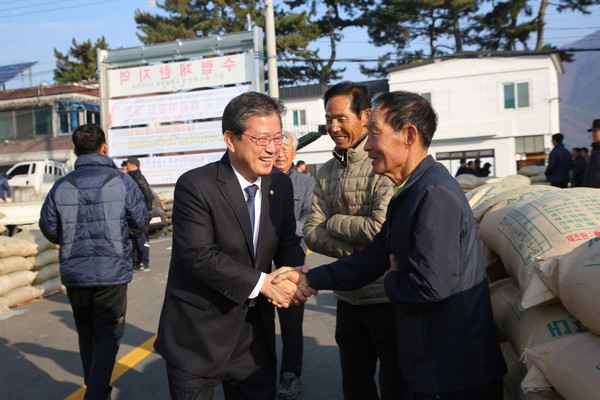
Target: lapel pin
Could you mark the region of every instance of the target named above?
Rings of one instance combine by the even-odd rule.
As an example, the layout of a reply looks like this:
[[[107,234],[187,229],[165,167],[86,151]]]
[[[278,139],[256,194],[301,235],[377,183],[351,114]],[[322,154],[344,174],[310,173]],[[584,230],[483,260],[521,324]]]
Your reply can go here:
[[[269,191],[270,195],[274,195],[274,190],[271,190]]]

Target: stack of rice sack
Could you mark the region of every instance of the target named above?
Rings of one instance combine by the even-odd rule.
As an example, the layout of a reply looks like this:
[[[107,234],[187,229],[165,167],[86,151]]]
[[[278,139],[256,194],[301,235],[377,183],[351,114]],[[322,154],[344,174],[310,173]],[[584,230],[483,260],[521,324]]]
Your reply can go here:
[[[527,166],[519,169],[516,174],[520,175],[525,176],[529,178],[532,184],[536,184],[549,185],[548,184],[545,174],[546,166],[531,165],[533,166]]]
[[[467,193],[466,194],[478,227],[486,213],[492,212],[521,201],[525,201],[529,198],[542,195],[559,189],[549,186],[533,186],[527,183],[516,180],[506,180],[489,183]],[[488,276],[491,282],[498,279],[509,277],[501,259],[482,241],[483,250],[488,272]]]
[[[490,183],[507,182],[514,182],[528,185],[532,182],[530,180],[527,176],[519,175],[512,175],[504,177],[477,177],[473,175],[469,174],[461,174],[455,178],[460,184],[462,189],[466,192]]]
[[[525,398],[584,399],[600,398],[600,338],[588,331],[600,333],[600,314],[598,310],[600,295],[600,243],[596,245],[600,235],[600,190],[587,188],[559,189],[547,186],[518,185],[506,182],[496,182],[479,188],[467,194],[476,219],[488,263],[499,262],[508,279],[496,276],[490,287],[495,319],[501,334],[507,341],[502,347],[510,370],[505,380],[508,395],[517,399]],[[514,359],[526,361],[522,366]]]
[[[536,382],[544,377],[548,382],[542,382],[540,386],[552,386],[567,399],[587,399],[600,398],[600,335],[600,247],[600,235],[592,239],[586,241],[570,252],[559,256],[537,258],[534,264],[536,273],[546,285],[550,300],[559,301],[572,316],[571,320],[580,322],[580,326],[575,335],[563,338],[552,343],[547,343],[525,349],[525,359],[536,367],[528,372],[524,384],[530,379]],[[535,384],[524,387],[535,391]],[[588,328],[590,332],[582,332],[583,328]]]
[[[11,237],[5,236],[0,236],[0,313],[23,302],[53,293],[62,289],[59,276],[58,250],[56,246],[44,238],[40,230],[36,228],[24,230]]]
[[[463,190],[464,191],[468,191],[476,188],[485,184],[488,179],[483,177],[478,177],[474,175],[470,174],[462,174],[455,177],[458,182]]]
[[[168,226],[166,230],[166,231],[171,232],[172,232],[172,215],[173,203],[174,199],[172,196],[168,196],[159,192],[157,192],[158,197],[159,197],[168,217]]]

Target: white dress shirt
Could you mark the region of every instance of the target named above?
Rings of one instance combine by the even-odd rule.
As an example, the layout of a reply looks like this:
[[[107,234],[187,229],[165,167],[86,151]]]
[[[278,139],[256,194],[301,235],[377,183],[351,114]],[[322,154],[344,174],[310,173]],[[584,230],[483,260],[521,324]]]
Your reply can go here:
[[[261,178],[260,176],[253,183],[246,180],[232,165],[232,167],[238,180],[245,199],[247,200],[247,196],[245,188],[252,185],[257,185],[258,189],[256,192],[254,204],[255,212],[255,216],[253,238],[253,243],[254,253],[256,254],[259,233],[261,210],[262,201]],[[254,289],[248,297],[250,299],[256,298],[259,294],[266,276],[267,275],[262,271],[260,277]]]

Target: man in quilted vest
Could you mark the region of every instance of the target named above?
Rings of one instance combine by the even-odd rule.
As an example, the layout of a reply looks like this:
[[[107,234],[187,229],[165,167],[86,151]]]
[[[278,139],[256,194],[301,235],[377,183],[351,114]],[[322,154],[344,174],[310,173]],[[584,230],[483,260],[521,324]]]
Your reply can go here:
[[[375,174],[364,147],[367,133],[365,126],[370,113],[371,101],[366,87],[349,82],[342,82],[328,89],[324,96],[327,131],[334,142],[333,157],[318,170],[311,213],[303,229],[306,244],[310,250],[335,258],[342,258],[362,249],[379,231],[385,219],[388,203],[392,195],[392,182],[389,178]],[[398,366],[395,318],[395,312],[384,291],[382,278],[356,291],[335,291],[334,296],[337,300],[336,325],[335,339],[339,347],[344,398],[348,400],[397,399],[403,398],[406,387]],[[374,378],[378,360],[380,396]]]
[[[42,207],[39,224],[44,236],[52,242],[60,244],[60,269],[61,281],[66,287],[77,330],[85,383],[87,387],[84,398],[88,400],[105,400],[110,397],[110,379],[125,325],[127,285],[132,279],[132,259],[129,233],[140,235],[146,228],[148,210],[141,191],[131,177],[119,171],[112,159],[108,157],[104,131],[97,125],[88,123],[76,129],[72,137],[77,157],[74,171],[57,181],[46,198]]]

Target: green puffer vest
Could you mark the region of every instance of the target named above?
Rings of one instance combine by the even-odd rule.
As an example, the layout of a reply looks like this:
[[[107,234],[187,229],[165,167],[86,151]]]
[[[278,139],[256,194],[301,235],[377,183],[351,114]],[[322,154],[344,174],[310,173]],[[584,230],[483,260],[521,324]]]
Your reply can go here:
[[[366,141],[364,137],[355,148],[348,149],[344,154],[334,150],[334,157],[323,165],[317,173],[316,182],[311,213],[303,228],[306,244],[310,250],[330,257],[341,258],[354,253],[354,245],[367,245],[379,231],[386,217],[387,206],[392,196],[392,182],[389,178],[373,173],[371,162],[364,147]],[[383,277],[357,291],[334,291],[335,298],[353,305],[377,304],[389,302],[384,290]]]

